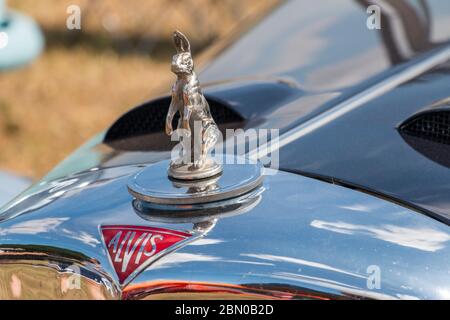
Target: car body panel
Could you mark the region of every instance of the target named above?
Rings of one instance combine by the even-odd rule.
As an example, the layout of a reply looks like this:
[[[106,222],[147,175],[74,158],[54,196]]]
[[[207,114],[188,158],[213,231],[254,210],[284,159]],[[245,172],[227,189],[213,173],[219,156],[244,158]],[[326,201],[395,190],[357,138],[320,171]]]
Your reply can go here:
[[[450,78],[448,69],[445,65],[403,85],[322,127],[312,133],[280,149],[280,162],[285,170],[300,172],[330,180],[332,179],[386,196],[423,209],[448,223],[450,216],[450,200],[448,191],[450,187],[450,170],[445,166],[425,156],[410,146],[402,137],[396,128],[404,121],[414,114],[449,96],[448,85]],[[303,154],[296,158],[295,154]]]
[[[12,272],[23,271],[24,295],[35,289],[33,282],[27,282],[26,266],[39,266],[53,274],[73,274],[78,267],[84,280],[84,298],[142,299],[171,298],[202,293],[201,298],[304,298],[449,299],[450,227],[434,218],[448,209],[448,172],[419,154],[407,144],[396,130],[399,124],[434,101],[445,97],[447,75],[441,67],[422,76],[418,73],[348,113],[309,134],[287,144],[280,149],[280,171],[269,170],[255,206],[239,214],[210,217],[210,228],[197,239],[160,258],[125,285],[120,284],[101,237],[101,226],[128,225],[164,228],[186,232],[192,231],[198,221],[170,219],[158,220],[138,212],[127,189],[128,179],[139,170],[170,156],[170,148],[138,148],[141,139],[167,139],[162,131],[130,138],[124,142],[138,147],[125,150],[105,142],[105,131],[99,134],[71,155],[44,178],[0,210],[0,276],[8,282]],[[305,1],[288,2],[225,51],[200,74],[206,98],[219,100],[246,119],[244,128],[277,128],[284,134],[374,86],[412,68],[419,63],[441,52],[447,40],[450,8],[439,1],[429,1],[431,31],[409,28],[414,33],[397,38],[388,36],[399,28],[390,25],[386,33],[364,29],[367,17],[365,1],[330,1],[314,3],[314,8]],[[412,2],[398,1],[396,11],[406,26],[418,21]],[[49,282],[59,298],[69,292],[59,277]],[[151,101],[136,108],[150,108],[161,106]],[[408,40],[410,50],[406,50],[396,39]],[[346,181],[345,187],[334,184],[339,178]],[[348,33],[356,29],[355,36],[349,38]],[[380,283],[374,282],[373,276],[379,276]],[[3,294],[13,297],[8,288]],[[364,193],[373,187],[373,195]]]
[[[201,238],[163,257],[149,267],[129,284],[130,288],[141,287],[139,291],[126,295],[130,299],[165,292],[165,290],[150,290],[156,282],[169,284],[178,281],[190,283],[229,284],[247,287],[257,284],[266,289],[261,294],[278,299],[280,292],[291,292],[285,298],[304,298],[309,294],[320,293],[322,298],[447,298],[446,293],[450,254],[448,227],[428,217],[400,206],[360,192],[301,176],[279,171],[266,176],[259,202],[247,212],[225,217],[217,217],[212,228]],[[85,269],[85,277],[103,285],[111,292],[120,292],[120,287],[102,241],[99,227],[103,225],[141,225],[183,231],[192,230],[194,222],[173,220],[168,223],[137,214],[132,204],[133,197],[125,190],[129,178],[144,166],[125,166],[83,172],[61,179],[40,182],[38,189],[24,193],[16,202],[31,201],[26,206],[34,210],[12,213],[19,204],[2,214],[0,232],[2,236],[1,259],[11,259],[11,254],[26,250],[29,256],[22,258],[20,265],[35,264],[36,255],[46,253],[52,264],[63,264],[72,255],[71,262]],[[381,288],[371,288],[368,284],[371,268],[381,269]],[[60,289],[61,282],[54,283],[55,290]],[[69,272],[63,268],[60,272]]]

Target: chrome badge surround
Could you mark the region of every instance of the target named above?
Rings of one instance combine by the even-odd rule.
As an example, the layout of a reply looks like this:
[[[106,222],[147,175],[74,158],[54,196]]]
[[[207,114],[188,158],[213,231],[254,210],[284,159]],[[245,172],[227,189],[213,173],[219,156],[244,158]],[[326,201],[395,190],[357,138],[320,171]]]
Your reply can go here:
[[[99,232],[110,263],[114,269],[116,274],[116,280],[122,288],[129,283],[144,270],[148,268],[153,263],[163,256],[180,248],[191,242],[196,240],[206,234],[202,229],[196,228],[188,231],[163,228],[150,226],[130,225],[104,225],[99,227]],[[147,259],[140,263],[134,263],[138,265],[129,272],[118,270],[118,266],[122,265],[126,263],[125,269],[128,269],[129,263],[134,257],[135,252],[141,255],[146,255],[145,248],[149,241],[153,241],[153,237],[163,235],[176,235],[181,239],[169,245],[162,250],[158,250],[156,240],[150,244],[152,249]],[[113,239],[105,239],[105,231],[118,230],[114,236]],[[113,240],[118,236],[115,248],[112,253],[110,249]],[[135,240],[136,231],[142,231],[143,237],[139,237]],[[121,232],[125,233],[125,237],[122,239]],[[160,238],[161,242],[165,239]],[[129,253],[130,247],[132,251]],[[117,249],[117,242],[119,246]]]

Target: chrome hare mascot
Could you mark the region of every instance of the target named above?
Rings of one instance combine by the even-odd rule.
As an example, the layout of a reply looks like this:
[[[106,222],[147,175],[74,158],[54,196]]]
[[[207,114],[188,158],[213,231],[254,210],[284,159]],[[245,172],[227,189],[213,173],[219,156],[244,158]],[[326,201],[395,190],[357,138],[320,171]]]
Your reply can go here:
[[[209,157],[209,153],[219,139],[220,132],[214,120],[211,115],[209,105],[202,93],[197,76],[194,71],[194,67],[190,49],[190,44],[186,36],[178,31],[173,32],[173,38],[177,53],[173,57],[171,67],[171,71],[177,75],[177,79],[172,88],[172,98],[166,119],[165,128],[166,134],[170,136],[174,133],[172,123],[174,116],[177,112],[181,115],[178,122],[177,133],[181,140],[182,150],[179,158],[171,162],[168,173],[170,177],[183,180],[193,180],[206,178],[217,175],[222,172],[222,167]]]

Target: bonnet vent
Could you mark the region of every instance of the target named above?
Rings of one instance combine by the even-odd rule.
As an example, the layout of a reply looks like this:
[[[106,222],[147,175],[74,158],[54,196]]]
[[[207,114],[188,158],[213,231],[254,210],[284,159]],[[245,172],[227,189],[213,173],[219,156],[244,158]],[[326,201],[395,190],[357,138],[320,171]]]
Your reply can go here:
[[[449,100],[447,99],[432,106],[427,110],[414,115],[400,125],[399,132],[408,145],[427,158],[445,167],[450,168],[450,107]]]
[[[170,150],[171,146],[170,140],[164,134],[165,121],[171,99],[170,97],[164,97],[162,98],[150,101],[131,110],[122,116],[108,129],[103,142],[116,149],[134,151],[159,150]],[[245,119],[239,114],[224,103],[210,97],[206,97],[213,117],[223,134],[226,128],[235,129],[244,127],[245,123]],[[179,118],[178,114],[174,116],[173,127],[176,128]]]
[[[450,109],[446,110],[435,110],[421,113],[409,119],[399,127],[402,133],[439,143],[450,145]]]

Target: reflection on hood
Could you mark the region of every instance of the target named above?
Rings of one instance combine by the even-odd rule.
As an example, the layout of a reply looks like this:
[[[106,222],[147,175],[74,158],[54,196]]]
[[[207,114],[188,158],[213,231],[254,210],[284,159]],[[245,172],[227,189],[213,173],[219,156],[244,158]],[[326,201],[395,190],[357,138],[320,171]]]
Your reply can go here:
[[[445,247],[445,243],[450,239],[450,235],[440,231],[428,228],[415,227],[401,227],[393,225],[383,225],[379,226],[363,225],[359,225],[340,221],[334,222],[330,222],[319,220],[313,220],[310,226],[338,233],[351,235],[362,234],[370,237],[389,242],[402,246],[411,247],[420,250],[434,252]]]
[[[61,218],[47,218],[31,220],[14,224],[9,227],[5,228],[0,228],[0,235],[3,236],[10,234],[27,234],[34,235],[39,233],[43,233],[51,231],[57,228],[61,224],[65,221],[70,220],[66,216]]]

